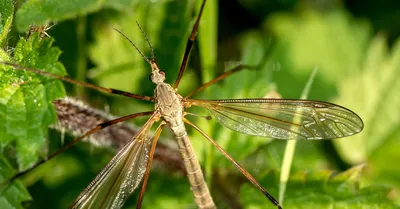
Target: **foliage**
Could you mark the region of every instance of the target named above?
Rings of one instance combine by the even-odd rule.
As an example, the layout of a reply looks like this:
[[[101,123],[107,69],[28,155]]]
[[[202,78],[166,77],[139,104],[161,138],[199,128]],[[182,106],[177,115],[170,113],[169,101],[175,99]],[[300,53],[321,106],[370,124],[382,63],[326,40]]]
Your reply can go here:
[[[65,95],[61,82],[31,73],[27,74],[23,71],[16,71],[9,67],[3,67],[1,74],[1,115],[3,115],[1,122],[1,139],[2,147],[15,143],[15,150],[20,170],[24,170],[32,164],[38,159],[38,155],[45,146],[45,136],[47,127],[55,122],[55,113],[52,105],[52,101]],[[33,67],[40,69],[48,69],[49,72],[57,73],[62,75],[65,71],[61,63],[57,61],[60,53],[59,49],[51,47],[52,39],[40,40],[39,35],[36,34],[27,40],[21,39],[15,49],[13,60],[24,66]]]
[[[345,9],[333,6],[326,11],[312,5],[303,6],[293,11],[275,12],[265,17],[256,29],[246,28],[228,39],[222,35],[217,43],[217,29],[223,34],[224,25],[218,25],[217,1],[208,1],[196,44],[179,90],[183,96],[210,79],[240,62],[257,67],[236,74],[198,94],[196,98],[240,98],[263,97],[271,91],[277,91],[285,98],[298,98],[311,72],[317,66],[319,70],[309,95],[310,99],[331,101],[357,112],[365,122],[365,130],[356,136],[335,140],[332,150],[325,149],[328,142],[298,142],[291,175],[287,186],[284,205],[288,208],[396,208],[393,202],[400,202],[398,177],[400,168],[388,163],[399,157],[399,98],[400,46],[399,41],[388,47],[386,37],[381,34],[376,35],[370,22],[356,18]],[[93,0],[75,1],[46,0],[42,1],[29,0],[19,5],[13,21],[14,7],[12,0],[0,0],[0,60],[13,62],[65,76],[64,64],[72,77],[79,77],[76,69],[84,71],[86,81],[105,86],[150,96],[154,87],[148,80],[149,66],[124,37],[112,29],[119,29],[132,40],[147,57],[151,53],[135,20],[140,24],[153,46],[158,64],[166,73],[168,82],[174,82],[199,3],[192,1],[136,1],[132,0],[104,1]],[[52,152],[60,136],[54,133],[48,134],[47,127],[56,121],[52,100],[66,95],[61,82],[51,78],[0,65],[0,144],[1,152],[0,183],[12,176],[12,168],[22,171]],[[65,208],[113,156],[109,151],[98,149],[91,151],[90,145],[83,144],[49,162],[20,179],[29,189],[32,196],[31,208]],[[213,121],[188,116],[242,164],[276,197],[278,193],[277,173],[282,162],[284,142],[239,134],[222,127]],[[189,129],[194,146],[203,165],[217,203],[222,208],[230,208],[234,203],[246,208],[274,208],[265,198],[239,175],[238,171],[197,133]],[[151,174],[144,204],[144,208],[195,208],[186,178],[176,173],[164,173],[155,169]],[[112,113],[122,115],[151,109],[154,105],[86,90],[82,96],[97,108],[109,103]],[[7,186],[0,185],[0,208],[22,208],[31,198],[18,179]],[[11,22],[20,33],[26,32],[31,25],[43,25],[51,22],[58,23],[48,31],[51,37],[42,37],[36,33],[27,38],[22,36],[17,40]],[[136,198],[131,198],[127,204],[128,209],[135,206]],[[347,170],[335,163],[339,159],[345,162]],[[68,85],[67,94],[75,94]],[[354,166],[365,162],[365,170],[361,170],[362,166]],[[209,114],[195,110],[199,115]],[[343,170],[335,175],[333,170]],[[79,63],[89,63],[82,67]]]
[[[331,171],[326,171],[322,170],[317,172],[298,172],[293,174],[289,180],[288,187],[293,189],[288,190],[286,195],[287,200],[283,207],[290,208],[355,208],[353,209],[361,208],[365,209],[372,208],[398,208],[385,198],[390,189],[382,186],[375,186],[364,188],[360,187],[360,176],[364,165],[360,165],[352,168],[341,173],[334,173]],[[261,208],[268,203],[265,199],[256,194],[258,191],[248,185],[242,187],[241,192],[242,199],[246,208]],[[271,180],[277,179],[276,173],[265,173],[260,180],[265,185],[271,185]]]

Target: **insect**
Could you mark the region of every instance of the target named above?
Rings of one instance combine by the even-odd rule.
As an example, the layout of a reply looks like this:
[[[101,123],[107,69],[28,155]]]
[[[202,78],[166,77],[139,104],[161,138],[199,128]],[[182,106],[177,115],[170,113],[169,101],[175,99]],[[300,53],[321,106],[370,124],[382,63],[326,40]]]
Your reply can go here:
[[[198,131],[209,141],[230,161],[235,165],[244,176],[278,208],[282,208],[276,199],[269,194],[255,178],[240,165],[209,136],[194,124],[185,118],[188,109],[193,106],[201,107],[210,111],[211,115],[226,127],[245,134],[286,140],[291,139],[313,140],[340,138],[355,134],[363,130],[363,122],[355,113],[341,106],[325,102],[306,100],[274,99],[239,99],[217,100],[205,100],[189,99],[196,93],[234,73],[245,68],[245,66],[239,66],[206,83],[193,92],[184,97],[177,93],[177,89],[182,78],[195,37],[206,1],[203,0],[200,10],[188,41],[177,79],[173,85],[165,83],[165,73],[161,71],[156,62],[154,52],[149,40],[145,37],[151,52],[151,57],[147,58],[125,35],[120,32],[135,48],[149,64],[151,68],[150,80],[156,85],[153,96],[143,96],[114,89],[100,87],[43,71],[10,63],[3,63],[14,67],[54,78],[100,91],[124,96],[140,100],[155,102],[155,111],[137,113],[109,121],[98,125],[59,151],[48,157],[50,159],[90,135],[101,129],[126,120],[142,116],[150,116],[137,135],[122,148],[72,204],[69,208],[121,208],[129,196],[138,188],[141,181],[143,181],[137,205],[140,209],[143,198],[157,141],[165,125],[169,126],[177,141],[196,203],[199,208],[216,208],[215,204],[204,179],[202,171],[186,131],[185,124],[191,126]],[[152,139],[148,138],[150,130],[157,123],[159,123]]]
[[[49,30],[54,26],[56,25],[54,24],[48,23],[43,26],[31,26],[27,34],[27,38],[28,38],[35,32],[39,32],[40,34],[40,38],[49,37],[50,37],[48,33],[46,32]]]

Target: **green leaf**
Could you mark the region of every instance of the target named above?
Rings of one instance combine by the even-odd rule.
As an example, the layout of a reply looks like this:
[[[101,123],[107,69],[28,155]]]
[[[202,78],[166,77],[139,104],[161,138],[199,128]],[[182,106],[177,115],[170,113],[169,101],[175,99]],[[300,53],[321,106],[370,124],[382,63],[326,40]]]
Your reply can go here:
[[[337,99],[338,103],[346,102],[351,104],[347,107],[356,109],[366,124],[362,133],[355,136],[350,140],[338,140],[334,142],[343,157],[348,161],[353,162],[368,162],[368,167],[369,171],[367,181],[374,183],[382,183],[394,186],[397,192],[400,187],[398,179],[400,168],[387,161],[389,159],[398,159],[400,156],[398,151],[400,147],[398,142],[400,126],[400,121],[398,117],[400,114],[400,99],[397,94],[400,90],[400,39],[396,41],[391,50],[388,50],[386,38],[382,36],[377,36],[371,43],[361,69],[361,74],[355,77],[350,77],[344,80],[340,83],[339,90],[341,97]],[[394,192],[394,197],[399,201],[399,196]]]
[[[13,175],[14,171],[12,167],[3,156],[0,156],[0,169],[1,167],[0,174],[0,208],[5,209],[9,209],[24,208],[20,205],[24,202],[28,201],[32,199],[27,190],[19,181],[15,181],[9,184],[4,184],[5,181]]]
[[[335,142],[341,153],[349,162],[359,162],[364,161],[373,156],[374,152],[379,149],[386,140],[390,140],[393,136],[393,133],[400,128],[400,120],[398,116],[400,113],[400,98],[397,96],[400,91],[400,40],[397,41],[390,53],[388,52],[386,40],[383,36],[377,36],[371,43],[361,67],[361,73],[355,77],[348,77],[339,83],[339,91],[340,97],[335,101],[340,104],[343,103],[349,104],[348,108],[356,110],[364,121],[365,125],[365,130],[360,134],[356,135],[349,140],[337,140]]]
[[[10,29],[13,18],[14,7],[13,2],[12,0],[0,0],[0,46],[3,46],[4,44],[7,40],[7,36]]]
[[[371,208],[398,208],[386,197],[391,189],[378,186],[360,187],[360,177],[363,165],[360,165],[343,172],[336,174],[331,171],[307,172],[299,172],[292,174],[289,180],[285,200],[283,204],[283,208],[317,208],[321,209],[338,208],[366,209]],[[241,188],[241,199],[246,208],[275,208],[262,194],[249,183],[248,183]],[[277,173],[268,172],[260,179],[260,183],[267,188],[273,188],[269,190],[272,195],[276,197],[277,191],[278,177]]]
[[[38,160],[38,158],[47,155],[47,144],[45,139],[47,135],[47,127],[51,124],[55,123],[56,119],[52,101],[57,98],[63,97],[65,93],[61,82],[53,79],[19,69],[15,69],[3,64],[0,67],[0,142],[1,154],[0,179],[1,184],[0,193],[0,208],[23,208],[24,202],[32,200],[26,189],[17,179],[12,182],[6,182],[6,180],[16,173],[4,157],[10,155],[3,151],[13,150],[13,158],[16,158],[19,171],[25,170]],[[2,57],[3,59],[17,63],[22,66],[31,67],[62,75],[64,75],[65,71],[61,63],[58,62],[58,58],[61,53],[59,49],[51,46],[53,41],[51,38],[41,39],[39,33],[35,33],[30,36],[28,40],[21,38],[18,42],[12,58],[6,57]]]
[[[359,64],[362,60],[369,40],[371,36],[371,31],[368,24],[364,21],[356,20],[348,15],[345,11],[339,10],[335,10],[324,13],[306,9],[300,12],[292,14],[284,13],[278,13],[271,16],[265,23],[267,30],[272,31],[277,40],[275,51],[279,54],[276,61],[281,65],[280,70],[274,73],[274,80],[279,84],[279,91],[284,97],[291,98],[297,98],[300,93],[302,86],[301,81],[307,77],[313,68],[318,67],[319,71],[315,85],[324,88],[314,88],[310,94],[310,98],[316,97],[313,95],[318,95],[317,100],[330,100],[334,94],[336,82],[347,77],[352,76],[359,72]],[[286,85],[289,77],[291,81],[291,85]]]
[[[104,3],[104,8],[112,8],[121,11],[128,11],[128,9],[132,7],[132,5],[138,4],[139,3],[144,1],[136,0],[105,0]]]
[[[56,81],[50,78],[31,73],[21,70],[16,70],[2,64],[0,74],[0,143],[1,147],[9,146],[12,142],[16,147],[15,152],[18,160],[19,170],[24,170],[34,163],[40,155],[46,154],[43,150],[46,144],[45,140],[47,127],[56,122],[52,101],[57,98],[63,97],[65,93],[60,81]],[[40,39],[38,34],[34,34],[27,40],[21,38],[16,46],[13,61],[19,65],[41,69],[57,74],[64,75],[65,71],[61,63],[57,61],[60,54],[59,50],[51,46],[53,39]]]
[[[374,184],[378,184],[389,185],[394,188],[390,196],[393,199],[397,201],[397,204],[400,204],[400,181],[398,181],[398,177],[400,172],[400,167],[395,165],[397,163],[385,163],[390,159],[399,159],[400,143],[397,142],[400,137],[400,129],[398,129],[389,136],[387,138],[382,145],[371,154],[368,160],[368,172],[364,179],[366,183]]]
[[[57,22],[82,16],[95,12],[107,7],[116,9],[125,10],[131,6],[136,0],[91,0],[75,0],[71,1],[55,0],[44,0],[40,1],[34,0],[28,0],[19,8],[16,14],[16,26],[19,32],[25,31],[32,25],[44,25],[49,22]]]

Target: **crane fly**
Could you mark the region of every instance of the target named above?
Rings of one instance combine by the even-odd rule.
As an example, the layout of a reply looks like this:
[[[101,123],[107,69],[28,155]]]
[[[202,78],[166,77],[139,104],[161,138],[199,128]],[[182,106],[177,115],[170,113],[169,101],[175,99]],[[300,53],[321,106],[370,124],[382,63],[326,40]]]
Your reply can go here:
[[[206,1],[203,0],[201,7],[187,44],[177,79],[173,85],[165,83],[165,73],[160,70],[155,60],[154,51],[146,35],[144,35],[151,51],[151,57],[147,58],[132,41],[118,30],[135,48],[149,64],[151,68],[150,80],[156,85],[153,96],[143,96],[109,88],[102,87],[28,67],[24,67],[8,62],[1,62],[17,69],[21,69],[104,92],[120,95],[145,101],[155,102],[155,111],[137,113],[109,121],[98,125],[60,150],[48,157],[50,159],[67,149],[91,134],[106,127],[123,121],[141,116],[150,116],[149,120],[145,123],[136,136],[123,147],[77,198],[70,207],[74,209],[83,208],[121,208],[129,196],[138,188],[141,181],[143,181],[137,205],[140,209],[143,198],[157,141],[164,127],[168,125],[177,141],[194,197],[195,202],[198,208],[216,208],[204,179],[200,165],[197,159],[185,128],[185,123],[198,131],[209,141],[230,161],[235,165],[244,176],[278,208],[282,208],[278,202],[261,184],[208,135],[185,117],[188,108],[195,106],[205,108],[224,126],[235,131],[249,135],[288,140],[292,139],[313,140],[341,138],[358,133],[363,129],[363,123],[360,117],[350,110],[335,104],[325,102],[308,100],[270,99],[259,98],[255,99],[201,100],[189,98],[194,94],[236,72],[246,68],[246,66],[240,65],[206,83],[185,98],[176,92],[188,60]],[[154,136],[149,138],[149,131],[158,123]],[[26,172],[23,172],[13,177],[16,178]],[[41,160],[35,167],[45,161]]]

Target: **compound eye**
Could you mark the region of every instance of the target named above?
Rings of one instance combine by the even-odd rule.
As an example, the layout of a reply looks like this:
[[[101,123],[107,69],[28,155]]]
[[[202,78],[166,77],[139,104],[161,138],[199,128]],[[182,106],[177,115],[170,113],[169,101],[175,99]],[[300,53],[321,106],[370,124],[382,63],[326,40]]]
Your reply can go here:
[[[163,76],[165,77],[165,72],[160,70],[159,73]]]
[[[149,76],[149,80],[152,81],[153,80],[153,76],[152,72]]]

